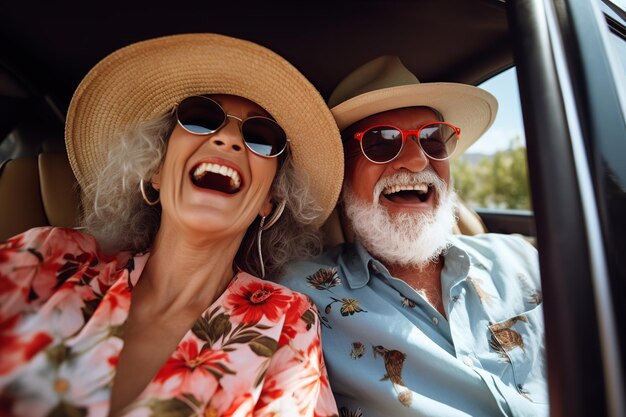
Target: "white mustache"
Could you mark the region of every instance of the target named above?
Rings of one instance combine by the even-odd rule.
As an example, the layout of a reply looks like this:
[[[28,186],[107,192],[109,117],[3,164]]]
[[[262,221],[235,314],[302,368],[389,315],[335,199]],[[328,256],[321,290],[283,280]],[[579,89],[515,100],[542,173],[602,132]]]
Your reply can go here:
[[[423,171],[413,173],[409,172],[400,172],[380,179],[376,184],[373,191],[373,200],[374,206],[378,206],[379,198],[385,188],[396,185],[407,185],[426,184],[430,187],[435,188],[437,200],[438,205],[441,197],[446,195],[448,189],[447,185],[436,173],[433,168],[429,166]]]

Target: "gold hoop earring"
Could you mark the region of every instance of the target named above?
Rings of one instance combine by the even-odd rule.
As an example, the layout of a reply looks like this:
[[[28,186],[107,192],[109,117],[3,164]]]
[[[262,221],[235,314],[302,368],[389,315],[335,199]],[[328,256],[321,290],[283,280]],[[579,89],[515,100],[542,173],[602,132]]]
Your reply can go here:
[[[142,179],[140,179],[140,189],[143,199],[148,205],[153,206],[159,203],[160,201],[160,194],[155,201],[150,201],[144,189],[144,180]]]
[[[274,212],[266,223],[267,216],[262,216],[257,234],[257,246],[258,254],[260,262],[261,270],[261,278],[265,278],[265,273],[264,262],[261,247],[262,236],[262,232],[268,229],[274,225],[281,216],[285,208],[286,204],[286,200],[282,200],[279,204]]]

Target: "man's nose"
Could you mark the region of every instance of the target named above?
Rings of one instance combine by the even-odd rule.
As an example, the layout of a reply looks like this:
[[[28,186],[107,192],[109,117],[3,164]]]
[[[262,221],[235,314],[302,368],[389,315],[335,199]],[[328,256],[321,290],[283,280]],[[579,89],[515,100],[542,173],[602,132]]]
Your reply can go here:
[[[228,115],[224,126],[216,133],[210,136],[209,142],[214,146],[218,146],[222,151],[229,152],[233,151],[236,152],[241,152],[244,148],[243,135],[241,129],[241,119]]]
[[[417,137],[412,136],[408,136],[400,155],[396,159],[391,162],[393,168],[397,170],[405,169],[414,172],[419,172],[425,169],[429,162],[429,160],[419,145]]]

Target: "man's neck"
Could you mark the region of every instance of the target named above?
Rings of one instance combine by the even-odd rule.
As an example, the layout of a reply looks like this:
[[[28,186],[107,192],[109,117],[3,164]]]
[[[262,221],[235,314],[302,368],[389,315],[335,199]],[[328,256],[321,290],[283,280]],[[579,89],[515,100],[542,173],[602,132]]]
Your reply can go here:
[[[386,265],[392,276],[401,279],[419,293],[435,308],[445,317],[446,315],[443,305],[441,281],[441,273],[444,263],[444,257],[439,257],[438,261],[429,263],[422,267],[415,266],[395,265]]]

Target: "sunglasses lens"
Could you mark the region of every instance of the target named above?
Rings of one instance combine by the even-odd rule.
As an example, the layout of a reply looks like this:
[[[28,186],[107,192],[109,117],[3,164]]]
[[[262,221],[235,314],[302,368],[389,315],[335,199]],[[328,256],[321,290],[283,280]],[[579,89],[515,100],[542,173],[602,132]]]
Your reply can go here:
[[[191,133],[196,134],[209,134],[214,132],[221,127],[225,120],[226,116],[220,105],[214,101],[204,97],[196,96],[186,98],[178,105],[177,112],[178,120],[182,127]]]
[[[275,122],[264,117],[251,117],[244,121],[241,128],[244,140],[248,148],[255,153],[262,156],[275,156],[279,154],[284,150],[287,141],[286,134],[282,128]]]
[[[377,162],[386,162],[391,160],[398,155],[402,148],[402,135],[400,131],[392,127],[386,126],[379,126],[366,131],[363,136],[361,143],[364,154],[371,160]]]
[[[422,128],[420,132],[420,144],[424,152],[431,158],[441,160],[446,159],[454,153],[458,140],[458,136],[456,130],[446,124],[435,123]]]

